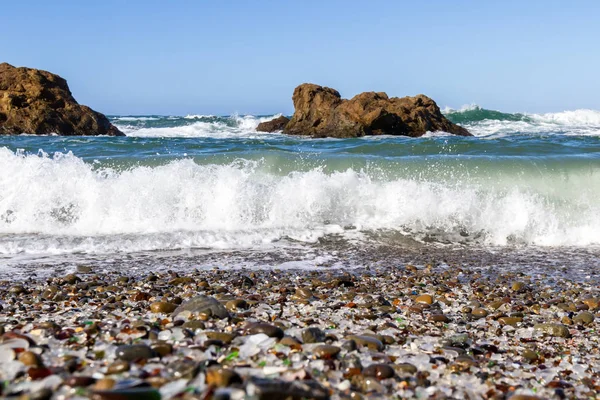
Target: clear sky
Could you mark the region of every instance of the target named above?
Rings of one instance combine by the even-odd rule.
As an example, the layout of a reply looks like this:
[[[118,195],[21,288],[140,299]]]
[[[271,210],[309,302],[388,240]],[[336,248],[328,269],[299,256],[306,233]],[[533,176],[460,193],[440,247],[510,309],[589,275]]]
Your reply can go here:
[[[6,1],[0,8],[0,61],[49,70],[66,78],[77,100],[107,114],[213,114],[293,112],[291,96],[296,84],[309,81],[338,89],[345,98],[367,90],[384,91],[393,96],[428,94],[442,107],[477,103],[484,107],[509,111],[547,112],[581,108],[600,109],[600,1],[509,0],[495,1],[308,0],[248,1],[155,1],[151,0],[53,1]]]

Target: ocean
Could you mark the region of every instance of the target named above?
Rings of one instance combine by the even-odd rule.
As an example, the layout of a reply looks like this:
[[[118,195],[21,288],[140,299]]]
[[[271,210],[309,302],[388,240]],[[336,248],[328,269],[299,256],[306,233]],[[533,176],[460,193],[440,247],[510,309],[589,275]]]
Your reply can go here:
[[[544,114],[506,113],[472,106],[443,110],[448,119],[469,129],[475,137],[456,137],[436,131],[419,138],[382,136],[351,139],[317,139],[256,132],[257,124],[274,116],[223,116],[201,115],[175,116],[113,116],[109,117],[128,137],[0,136],[0,277],[18,277],[61,273],[80,265],[93,265],[97,270],[124,269],[131,271],[197,268],[351,268],[359,266],[408,263],[466,264],[482,268],[519,268],[548,273],[548,269],[571,265],[585,277],[591,266],[598,266],[600,251],[600,111],[580,110]]]

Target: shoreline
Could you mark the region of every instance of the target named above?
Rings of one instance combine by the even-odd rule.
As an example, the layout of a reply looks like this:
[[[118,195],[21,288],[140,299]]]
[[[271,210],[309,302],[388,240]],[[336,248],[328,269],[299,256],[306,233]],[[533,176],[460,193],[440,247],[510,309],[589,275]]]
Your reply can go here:
[[[448,268],[432,265],[421,267],[398,263],[394,266],[340,270],[232,270],[218,269],[182,272],[166,271],[132,275],[122,272],[97,273],[93,267],[80,266],[77,273],[18,282],[0,282],[2,341],[0,348],[2,379],[6,381],[2,396],[27,395],[31,398],[82,398],[113,399],[123,395],[138,398],[166,398],[183,392],[182,398],[274,398],[276,392],[295,398],[360,398],[385,396],[451,398],[572,398],[593,397],[598,389],[598,312],[600,294],[596,277],[579,283],[570,279],[568,270],[550,281],[545,275],[529,276],[523,271],[480,271],[460,264]],[[186,311],[173,316],[173,310],[197,296],[209,296]]]

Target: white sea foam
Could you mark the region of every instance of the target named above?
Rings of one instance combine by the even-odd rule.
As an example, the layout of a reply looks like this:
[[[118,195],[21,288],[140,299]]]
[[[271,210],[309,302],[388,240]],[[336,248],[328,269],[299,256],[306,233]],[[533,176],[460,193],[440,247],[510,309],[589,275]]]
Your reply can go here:
[[[482,116],[489,112],[490,117],[482,120],[460,122],[476,136],[498,137],[506,136],[517,133],[528,134],[554,134],[596,136],[600,135],[600,110],[582,109],[552,113],[544,113],[540,114],[528,113],[509,114],[493,110],[486,110],[476,104],[469,104],[456,109],[446,107],[442,112],[447,115],[480,111]],[[496,112],[502,116],[491,115]]]
[[[249,115],[242,116],[234,115],[224,118],[197,115],[183,117],[188,121],[194,121],[186,124],[172,127],[147,127],[141,128],[133,126],[122,125],[116,124],[127,136],[142,137],[207,137],[222,138],[245,137],[257,137],[271,134],[255,131],[259,123],[271,120],[282,114],[272,116],[264,117],[257,117]],[[207,119],[214,118],[214,121],[195,121],[200,119]]]
[[[514,241],[542,245],[583,245],[600,243],[600,176],[574,175],[543,183],[498,185],[470,182],[399,179],[381,180],[357,170],[327,173],[320,169],[293,172],[283,176],[265,172],[257,162],[241,161],[226,165],[199,165],[189,159],[174,161],[166,165],[153,167],[138,167],[122,172],[106,169],[96,170],[71,154],[58,154],[52,157],[16,154],[3,147],[0,154],[0,254],[89,252],[102,253],[185,248],[230,248],[267,246],[286,238],[311,243],[328,234],[347,235],[382,229],[404,232],[418,238],[435,232],[458,238],[458,232],[482,233],[484,243],[504,245]]]

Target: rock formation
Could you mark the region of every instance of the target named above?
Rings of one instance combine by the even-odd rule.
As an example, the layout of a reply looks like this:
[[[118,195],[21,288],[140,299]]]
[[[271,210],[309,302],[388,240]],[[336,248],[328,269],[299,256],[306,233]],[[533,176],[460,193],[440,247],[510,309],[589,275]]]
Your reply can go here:
[[[435,102],[425,95],[418,95],[413,97],[389,98],[384,92],[367,92],[359,94],[349,100],[343,99],[336,90],[312,84],[302,84],[295,89],[293,96],[295,111],[293,116],[282,132],[287,134],[300,135],[309,135],[315,137],[336,137],[340,138],[357,137],[368,135],[400,135],[418,137],[429,131],[443,131],[457,135],[466,136],[472,136],[466,129],[455,124],[444,117]]]
[[[4,62],[0,66],[0,134],[48,134],[71,135],[99,135],[124,136],[105,116],[85,106],[78,104],[73,97],[65,80],[59,76],[45,71],[22,67],[18,68]]]
[[[255,130],[262,132],[271,132],[282,131],[288,123],[291,120],[283,115],[272,120],[260,123]]]

